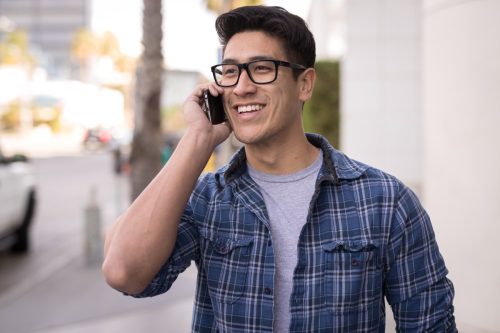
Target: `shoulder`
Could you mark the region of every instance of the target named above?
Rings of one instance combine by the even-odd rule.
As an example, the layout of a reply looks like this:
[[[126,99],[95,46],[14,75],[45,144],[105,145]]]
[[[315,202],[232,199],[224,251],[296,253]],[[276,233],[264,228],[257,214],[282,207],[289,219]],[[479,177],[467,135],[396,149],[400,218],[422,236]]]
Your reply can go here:
[[[209,173],[205,173],[201,175],[198,179],[193,192],[193,196],[200,198],[210,198],[213,194],[221,189],[221,183],[219,180],[220,175],[217,171],[213,173],[211,172]]]
[[[332,150],[329,153],[340,183],[349,184],[357,189],[379,190],[387,193],[387,195],[397,197],[401,192],[408,188],[402,181],[395,176],[378,168],[351,158],[345,154],[337,150]]]
[[[307,133],[308,140],[314,145],[321,149],[323,153],[324,159],[322,171],[323,174],[328,173],[333,175],[340,182],[374,182],[380,182],[392,187],[398,187],[402,185],[401,181],[392,175],[375,167],[359,161],[350,157],[346,154],[334,148],[322,135]]]
[[[220,195],[230,190],[230,186],[226,179],[226,173],[231,164],[229,164],[222,167],[214,172],[203,173],[198,179],[194,189],[192,193],[191,201],[195,200],[208,202],[220,198]]]
[[[377,203],[392,221],[396,221],[393,227],[397,227],[402,230],[407,228],[407,223],[412,221],[416,222],[418,221],[428,223],[429,218],[418,197],[405,183],[395,176],[380,169],[349,158],[341,152],[343,161],[339,164],[349,166],[346,172],[341,171],[339,178],[345,184],[354,191],[354,197],[366,207]],[[352,176],[357,173],[351,170],[360,170],[356,176]],[[344,181],[342,176],[345,176]]]

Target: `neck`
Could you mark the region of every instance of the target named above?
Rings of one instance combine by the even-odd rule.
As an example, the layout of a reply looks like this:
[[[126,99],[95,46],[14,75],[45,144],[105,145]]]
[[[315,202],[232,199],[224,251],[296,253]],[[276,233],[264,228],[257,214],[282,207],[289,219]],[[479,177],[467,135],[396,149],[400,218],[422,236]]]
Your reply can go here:
[[[319,149],[311,144],[304,134],[295,138],[289,138],[284,140],[269,142],[257,145],[246,145],[245,149],[248,162],[253,168],[261,172],[272,174],[288,174],[296,172],[306,168],[314,162],[318,155]]]

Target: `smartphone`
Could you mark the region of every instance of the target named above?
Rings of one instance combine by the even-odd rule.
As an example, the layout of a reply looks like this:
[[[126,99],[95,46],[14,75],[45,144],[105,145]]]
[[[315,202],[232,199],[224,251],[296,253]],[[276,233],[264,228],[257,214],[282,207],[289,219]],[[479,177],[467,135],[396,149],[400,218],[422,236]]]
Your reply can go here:
[[[222,123],[226,120],[226,116],[224,110],[222,98],[222,94],[215,97],[210,93],[208,89],[203,91],[204,101],[204,110],[209,120],[213,125]]]

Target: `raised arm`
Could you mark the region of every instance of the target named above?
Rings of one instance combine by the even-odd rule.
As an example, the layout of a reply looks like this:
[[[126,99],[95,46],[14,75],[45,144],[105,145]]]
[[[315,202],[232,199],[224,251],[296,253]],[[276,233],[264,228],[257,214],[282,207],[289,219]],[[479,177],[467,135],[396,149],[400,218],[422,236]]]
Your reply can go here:
[[[225,124],[212,126],[202,111],[199,103],[202,91],[207,85],[199,87],[189,96],[184,104],[183,109],[187,129],[174,152],[168,162],[146,188],[123,214],[114,223],[108,232],[105,239],[105,257],[102,269],[107,283],[114,288],[130,294],[136,294],[144,290],[155,275],[170,256],[175,244],[179,222],[196,182],[215,147],[226,139],[230,133],[229,127]],[[210,84],[211,93],[216,95],[222,93],[222,89]]]

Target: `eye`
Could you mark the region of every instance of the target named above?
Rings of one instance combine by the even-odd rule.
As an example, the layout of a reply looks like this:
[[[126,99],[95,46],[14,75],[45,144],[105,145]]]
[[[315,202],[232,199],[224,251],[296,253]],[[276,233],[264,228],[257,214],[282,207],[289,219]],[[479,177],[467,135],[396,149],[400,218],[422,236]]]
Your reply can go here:
[[[255,63],[253,67],[253,71],[257,73],[267,73],[274,70],[274,64],[271,62],[258,62],[260,63]]]
[[[223,66],[222,71],[222,75],[227,76],[232,76],[237,75],[238,71],[238,68],[235,66]]]

